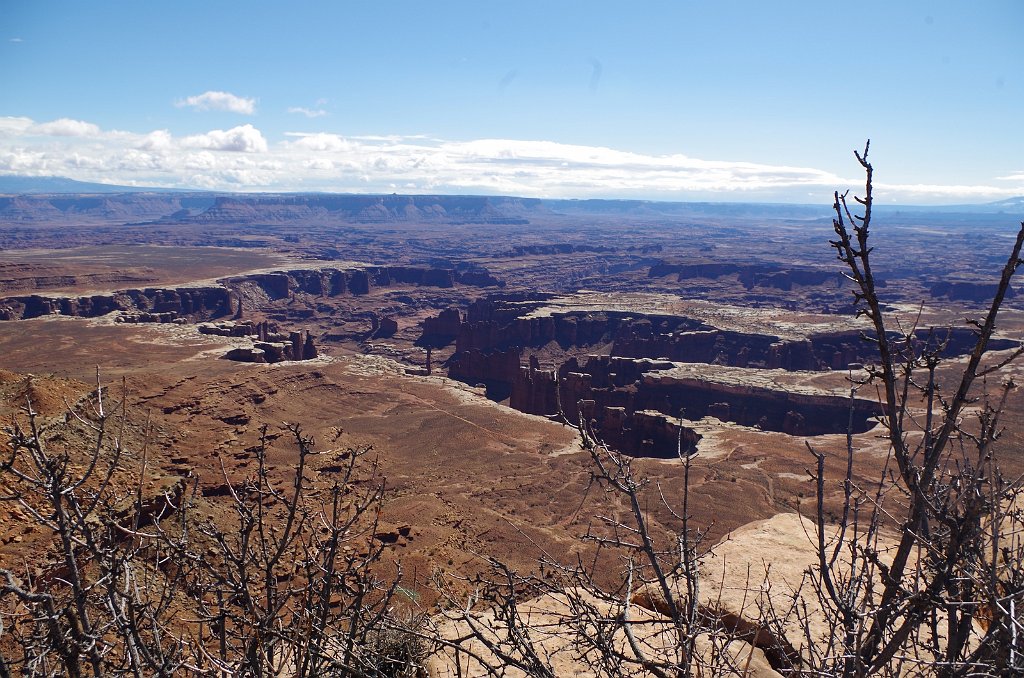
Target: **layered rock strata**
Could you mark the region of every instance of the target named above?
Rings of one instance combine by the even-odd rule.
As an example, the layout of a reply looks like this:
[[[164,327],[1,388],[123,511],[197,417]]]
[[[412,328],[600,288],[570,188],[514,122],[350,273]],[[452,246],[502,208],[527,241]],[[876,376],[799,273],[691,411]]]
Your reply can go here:
[[[170,289],[157,288],[131,289],[110,294],[75,297],[63,297],[36,295],[17,296],[0,299],[0,320],[19,320],[51,315],[61,315],[83,317],[97,317],[116,311],[138,312],[151,314],[155,322],[165,322],[159,315],[173,313],[175,318],[182,317],[214,318],[230,314],[235,302],[231,291],[223,287],[211,286],[207,287],[185,287]]]
[[[363,268],[341,269],[331,268],[299,269],[250,274],[222,279],[218,286],[131,289],[105,294],[75,297],[67,296],[21,295],[0,299],[0,320],[17,320],[52,315],[95,317],[118,311],[134,314],[134,319],[126,322],[166,322],[178,318],[204,320],[231,315],[240,316],[242,306],[258,306],[259,302],[289,298],[298,293],[327,297],[369,294],[372,288],[404,284],[448,288],[457,284],[490,285],[491,281],[485,277],[461,276],[453,269],[404,266],[372,266]],[[173,313],[174,317],[158,315]]]
[[[671,361],[590,355],[582,364],[572,357],[556,370],[542,370],[535,365],[520,368],[510,390],[510,406],[525,412],[544,415],[561,414],[572,422],[596,420],[602,433],[610,438],[620,437],[617,431],[637,428],[631,420],[637,413],[653,412],[672,419],[681,416],[690,421],[710,416],[742,425],[795,435],[814,435],[845,432],[851,421],[855,434],[868,430],[881,410],[874,401],[836,396],[828,392],[805,389],[782,390],[756,373],[732,370],[714,380],[694,373]],[[679,432],[666,430],[666,435],[653,436],[662,457],[675,451]]]

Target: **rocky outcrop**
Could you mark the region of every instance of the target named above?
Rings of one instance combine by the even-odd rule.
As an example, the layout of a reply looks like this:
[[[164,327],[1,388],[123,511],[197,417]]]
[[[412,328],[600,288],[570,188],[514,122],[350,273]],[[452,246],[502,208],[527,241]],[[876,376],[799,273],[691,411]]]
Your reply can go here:
[[[620,592],[608,594],[589,587],[569,587],[517,602],[514,628],[510,628],[508,616],[495,607],[462,611],[458,609],[440,614],[432,621],[441,640],[423,662],[428,675],[438,678],[496,675],[520,677],[531,674],[510,667],[501,653],[513,645],[508,638],[526,639],[540,666],[546,667],[533,675],[573,676],[577,678],[595,678],[606,675],[594,646],[598,644],[590,634],[594,624],[580,622],[593,619],[601,626],[600,647],[608,649],[607,657],[635,657],[632,647],[640,647],[652,666],[679,666],[679,630],[668,613],[648,602],[648,592],[642,589],[627,597]],[[773,669],[773,637],[738,624],[728,625],[731,620],[723,614],[710,617],[722,623],[714,635],[707,633],[695,634],[691,651],[695,675],[712,676],[742,675],[746,678],[781,678],[782,674]],[[643,678],[660,674],[627,661],[621,674]],[[745,581],[729,579],[724,586],[743,590],[752,602],[746,600],[745,612],[761,599],[742,588]],[[701,615],[714,615],[718,609],[702,605]],[[682,585],[676,585],[681,594],[677,600],[685,600]],[[726,644],[722,642],[721,633],[729,633]],[[752,553],[762,554],[755,544]],[[684,675],[682,670],[670,675]]]
[[[497,256],[509,258],[517,258],[525,256],[545,255],[568,254],[576,252],[585,253],[602,253],[614,251],[611,247],[590,245],[576,245],[567,243],[551,244],[521,245],[513,247],[512,249]]]
[[[456,270],[456,281],[461,284],[470,286],[481,287],[504,287],[506,283],[494,276],[487,270],[479,267],[475,267],[464,270]]]
[[[396,320],[388,316],[382,316],[375,313],[370,313],[369,317],[371,324],[370,334],[368,338],[374,338],[376,339],[393,337],[398,331],[398,324]]]
[[[831,269],[820,269],[801,267],[785,267],[781,265],[768,263],[756,263],[744,264],[720,262],[682,263],[662,261],[651,266],[648,277],[662,277],[675,274],[677,281],[697,279],[715,279],[735,275],[740,283],[749,291],[758,286],[788,291],[795,285],[804,286],[820,286],[843,287],[848,283],[839,271]],[[884,286],[884,281],[879,280],[880,286]]]
[[[202,334],[229,337],[259,336],[264,339],[269,330],[269,326],[266,322],[262,323],[255,323],[251,321],[241,322],[223,321],[215,323],[204,323],[197,326],[197,331]]]
[[[448,373],[451,378],[475,385],[484,384],[487,388],[488,397],[495,400],[503,400],[510,395],[512,384],[520,371],[520,348],[511,348],[506,350],[485,352],[474,349],[458,352],[448,361]]]
[[[397,334],[399,328],[396,319],[386,316],[380,319],[380,324],[375,336],[379,338],[389,338]]]
[[[142,323],[170,323],[183,324],[188,322],[187,318],[178,317],[177,311],[166,311],[168,312],[150,313],[145,312],[137,313],[124,313],[116,318],[115,321],[121,323],[135,324]]]
[[[264,291],[271,300],[288,298],[291,295],[293,278],[286,273],[270,273],[268,274],[256,274],[245,276],[244,280],[255,283]]]
[[[424,320],[422,335],[416,344],[423,346],[437,347],[448,345],[458,337],[462,322],[462,315],[458,308],[450,307],[440,312],[436,317],[429,317]]]
[[[559,398],[557,372],[553,370],[540,368],[539,362],[535,356],[530,355],[528,367],[520,367],[514,378],[510,394],[510,407],[523,412],[548,416],[559,414],[563,408]]]
[[[591,355],[581,366],[576,359],[571,359],[559,369],[559,398],[565,407],[582,400],[593,400],[599,407],[623,407],[627,413],[643,410],[655,411],[671,417],[683,416],[690,421],[713,415],[743,425],[797,435],[815,435],[845,432],[852,414],[854,432],[866,432],[873,424],[873,417],[879,413],[879,406],[873,401],[832,395],[796,392],[736,381],[714,381],[679,373],[672,362]]]
[[[709,329],[679,332],[638,334],[617,339],[612,350],[613,355],[625,357],[657,357],[682,362],[693,362],[752,368],[786,369],[790,371],[805,370],[818,370],[827,368],[815,353],[813,343],[805,340],[785,341],[776,336]]]
[[[442,269],[411,267],[389,267],[387,270],[393,283],[408,284],[446,288],[453,287],[456,281],[455,269]]]
[[[267,354],[262,348],[252,347],[241,347],[230,350],[224,357],[227,359],[239,362],[260,363],[268,363]]]
[[[392,267],[375,266],[357,269],[320,268],[287,270],[230,277],[220,280],[223,286],[129,289],[108,294],[77,297],[33,295],[12,296],[0,299],[0,320],[26,319],[55,314],[83,317],[94,317],[117,311],[125,311],[134,314],[136,322],[164,322],[166,317],[151,314],[175,313],[175,317],[202,320],[232,315],[240,319],[242,306],[256,307],[265,302],[292,298],[296,293],[321,297],[370,294],[371,288],[405,284],[449,288],[467,278],[458,276],[454,269],[404,266]],[[482,278],[474,282],[471,275],[466,284],[490,284],[489,280]]]
[[[564,348],[581,347],[647,338],[656,333],[668,334],[707,327],[698,321],[680,317],[646,315],[614,311],[558,313],[531,315],[531,311],[542,304],[524,304],[500,300],[479,300],[469,305],[465,322],[460,325],[456,345],[456,351],[475,349],[485,351],[513,346],[526,347],[540,347],[554,341]]]
[[[624,406],[603,406],[594,400],[579,400],[578,405],[579,417],[602,442],[623,453],[638,457],[673,458],[694,452],[701,436],[691,428],[682,425],[679,421],[656,411],[629,411]]]
[[[708,416],[748,426],[795,435],[814,435],[845,432],[852,414],[854,432],[863,432],[871,427],[880,407],[872,401],[822,394],[795,393],[751,384],[719,382],[675,374],[673,362],[606,356],[590,356],[582,366],[574,357],[556,370],[540,370],[534,360],[529,367],[520,367],[511,387],[509,406],[528,413],[545,415],[562,414],[573,423],[588,422],[617,449],[646,456],[674,456],[680,433],[674,419],[681,415],[690,420],[698,420]],[[694,432],[683,433],[684,449],[700,440]],[[507,370],[511,359],[503,353],[502,370]]]
[[[284,361],[297,361],[315,359],[318,355],[312,335],[305,331],[292,331],[285,335],[277,333],[267,333],[265,325],[257,328],[259,332],[256,339],[251,347],[241,347],[230,350],[224,357],[228,359],[241,362],[264,363],[276,363]]]
[[[311,360],[317,358],[319,354],[313,339],[312,334],[308,333],[307,332],[305,341],[303,345],[302,354],[302,360]]]
[[[512,387],[509,404],[514,409],[532,414],[547,415],[561,414],[574,423],[584,422],[604,442],[616,450],[637,457],[673,458],[694,451],[701,436],[692,429],[681,425],[678,420],[659,412],[631,410],[629,398],[595,396],[593,376],[585,373],[568,373],[560,381],[555,370],[541,370],[536,357],[530,356],[529,368],[521,368]]]
[[[994,297],[997,287],[996,282],[950,281],[942,281],[933,285],[930,289],[930,295],[934,298],[943,297],[952,301],[990,302]],[[1009,299],[1015,298],[1016,294],[1012,287],[1008,287],[1004,298]]]
[[[441,268],[406,266],[371,266],[362,268],[342,269],[327,267],[311,269],[297,269],[230,277],[221,281],[228,287],[234,290],[241,298],[252,297],[260,301],[286,299],[298,294],[306,294],[318,297],[334,297],[346,295],[367,295],[372,288],[399,285],[412,285],[445,288],[452,288],[455,284],[484,285],[492,284],[489,279],[457,274],[453,268]]]
[[[464,320],[456,324],[454,312],[424,322],[423,346],[457,329],[455,352],[448,362],[450,377],[474,384],[485,384],[488,396],[500,401],[508,396],[510,407],[529,413],[548,416],[561,413],[577,423],[582,402],[588,405],[583,419],[624,452],[658,456],[675,454],[680,429],[658,423],[652,425],[642,412],[673,420],[681,415],[695,421],[707,417],[791,435],[806,436],[846,432],[852,411],[854,433],[864,432],[872,426],[880,408],[873,401],[843,397],[777,385],[773,380],[734,374],[728,378],[713,379],[677,369],[682,364],[711,364],[731,368],[796,371],[846,370],[875,359],[875,346],[858,331],[828,332],[788,338],[718,329],[691,318],[617,311],[545,311],[546,298],[495,296],[470,303]],[[937,350],[946,355],[962,355],[973,350],[975,336],[968,327],[936,331],[917,329],[913,338],[917,351]],[[1004,350],[1016,347],[1015,341],[992,339],[989,350]],[[538,353],[548,361],[549,369],[540,369]],[[895,333],[889,339],[894,343],[905,341]]]

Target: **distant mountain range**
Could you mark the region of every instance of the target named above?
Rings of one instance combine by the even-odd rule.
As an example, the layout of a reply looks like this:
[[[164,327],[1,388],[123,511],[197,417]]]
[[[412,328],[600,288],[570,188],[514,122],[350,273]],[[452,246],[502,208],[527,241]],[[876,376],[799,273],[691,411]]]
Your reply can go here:
[[[195,192],[183,189],[173,189],[146,187],[137,187],[77,181],[69,178],[48,176],[43,177],[8,175],[0,175],[0,194],[10,195],[23,194],[106,193],[133,193],[137,192],[158,193],[180,193]]]
[[[119,222],[264,224],[293,222],[324,223],[378,223],[402,221],[460,223],[524,224],[533,219],[555,216],[612,217],[649,220],[662,218],[689,219],[820,221],[827,223],[831,216],[830,206],[771,203],[683,202],[586,199],[581,200],[524,198],[500,196],[407,195],[367,195],[314,193],[254,194],[189,191],[89,183],[58,177],[0,176],[0,223]],[[879,215],[894,223],[917,223],[921,217],[944,215],[944,221],[964,223],[1002,219],[1007,215],[1024,215],[1024,196],[986,204],[943,206],[876,206]]]

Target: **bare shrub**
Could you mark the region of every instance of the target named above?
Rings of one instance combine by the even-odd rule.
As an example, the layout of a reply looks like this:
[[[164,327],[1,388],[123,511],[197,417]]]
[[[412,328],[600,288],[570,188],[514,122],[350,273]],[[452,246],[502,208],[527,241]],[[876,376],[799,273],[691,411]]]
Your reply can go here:
[[[832,631],[829,644],[816,644],[806,663],[816,675],[999,675],[1024,670],[1024,646],[1021,530],[1020,479],[1005,479],[998,463],[1003,408],[1016,387],[1011,379],[993,387],[999,371],[1024,352],[1023,347],[1002,358],[984,360],[1012,277],[1021,263],[1024,223],[1018,232],[991,302],[980,318],[967,320],[976,340],[965,366],[943,379],[947,333],[940,328],[923,328],[886,310],[877,292],[869,239],[873,202],[872,171],[867,146],[856,156],[866,175],[864,198],[855,198],[861,214],[853,213],[844,194],[835,193],[834,248],[856,287],[857,312],[872,324],[863,337],[877,348],[878,361],[852,380],[852,389],[878,386],[883,413],[879,420],[890,445],[885,475],[867,487],[855,483],[856,452],[851,436],[848,440],[842,511],[834,538],[829,539],[822,506],[826,489],[824,455],[815,451],[819,564],[808,574]],[[883,556],[877,546],[879,530],[887,526],[899,531],[895,551]]]
[[[335,453],[331,487],[316,490],[307,475],[315,445],[296,425],[288,428],[297,456],[290,489],[276,488],[267,469],[267,428],[253,454],[253,474],[237,484],[224,475],[229,519],[196,517],[197,485],[181,480],[154,496],[146,497],[147,448],[129,452],[124,439],[128,421],[124,396],[114,405],[98,378],[94,392],[62,418],[44,423],[28,401],[24,415],[7,427],[9,442],[0,471],[4,500],[18,505],[31,521],[51,534],[55,561],[40,571],[0,570],[0,675],[162,675],[413,676],[425,646],[395,615],[401,571],[383,580],[386,546],[375,536],[385,486],[365,448]],[[125,484],[127,464],[138,464],[136,486]]]

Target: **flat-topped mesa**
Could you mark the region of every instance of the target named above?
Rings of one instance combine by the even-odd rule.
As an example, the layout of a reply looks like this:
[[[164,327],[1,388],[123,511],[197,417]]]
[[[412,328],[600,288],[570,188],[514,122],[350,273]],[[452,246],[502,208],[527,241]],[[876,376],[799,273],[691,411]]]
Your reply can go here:
[[[739,369],[724,378],[710,379],[678,370],[679,365],[670,361],[590,355],[582,365],[573,357],[556,370],[540,370],[533,360],[530,367],[521,367],[511,389],[510,406],[528,413],[544,415],[562,414],[573,423],[579,423],[579,402],[592,402],[584,418],[605,422],[607,409],[622,410],[621,417],[629,418],[639,411],[655,412],[670,418],[681,416],[694,421],[709,416],[743,425],[795,435],[816,435],[846,432],[852,416],[854,433],[869,430],[881,409],[873,400],[854,399],[821,391],[783,390],[752,378],[744,379]]]

